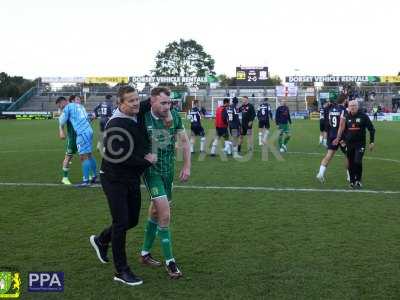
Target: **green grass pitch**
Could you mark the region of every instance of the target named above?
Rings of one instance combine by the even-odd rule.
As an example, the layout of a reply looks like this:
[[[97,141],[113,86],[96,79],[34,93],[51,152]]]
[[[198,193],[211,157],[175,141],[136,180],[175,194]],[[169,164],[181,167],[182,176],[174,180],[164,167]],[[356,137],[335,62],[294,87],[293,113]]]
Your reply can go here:
[[[289,299],[400,299],[400,193],[385,193],[381,191],[400,191],[400,123],[376,123],[376,151],[367,153],[364,162],[364,190],[377,191],[365,193],[348,193],[340,190],[348,190],[344,168],[343,156],[335,157],[327,172],[327,181],[323,186],[314,179],[325,150],[318,143],[319,127],[317,121],[295,120],[288,153],[283,154],[283,160],[278,160],[270,153],[268,160],[262,160],[260,150],[256,145],[254,156],[246,162],[194,155],[192,159],[192,176],[186,185],[195,186],[292,188],[309,189],[302,191],[205,189],[179,188],[174,189],[172,232],[174,253],[184,274],[180,281],[169,280],[164,269],[149,269],[139,265],[137,259],[142,240],[148,204],[147,192],[143,189],[141,218],[139,226],[128,232],[127,242],[128,259],[133,270],[145,280],[142,286],[128,287],[113,281],[113,264],[103,265],[99,263],[88,241],[89,235],[98,233],[111,222],[108,207],[101,188],[76,189],[62,186],[7,186],[3,183],[59,183],[61,179],[61,163],[64,153],[64,142],[57,139],[57,121],[0,121],[0,233],[0,267],[15,266],[22,274],[22,299]],[[29,271],[63,271],[65,275],[65,291],[61,293],[27,293],[27,275]],[[81,175],[80,163],[76,157],[71,166],[71,180],[75,183],[79,182]],[[159,241],[154,248],[154,257],[161,258]],[[205,126],[212,132],[212,122],[208,121]],[[324,192],[315,189],[327,189],[336,191]],[[182,162],[177,162],[177,173]],[[96,153],[98,163],[100,156]]]

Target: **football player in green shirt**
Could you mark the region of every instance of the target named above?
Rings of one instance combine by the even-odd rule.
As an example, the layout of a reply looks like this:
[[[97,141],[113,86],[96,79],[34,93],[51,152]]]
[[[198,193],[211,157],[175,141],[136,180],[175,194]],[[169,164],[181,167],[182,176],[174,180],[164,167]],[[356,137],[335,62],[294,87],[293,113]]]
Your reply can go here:
[[[151,203],[149,209],[149,217],[146,227],[144,241],[140,257],[140,260],[143,264],[153,266],[159,266],[162,264],[152,257],[150,252],[157,234],[160,238],[167,271],[171,278],[178,278],[182,276],[182,272],[179,270],[172,252],[171,236],[169,227],[170,221],[170,202],[172,199],[172,193],[175,165],[175,144],[177,140],[181,144],[183,151],[183,166],[179,176],[180,180],[183,182],[187,181],[190,176],[191,160],[190,145],[188,137],[183,126],[181,118],[175,110],[170,110],[171,106],[170,92],[167,88],[157,87],[152,90],[151,95],[151,110],[144,114],[144,122],[150,138],[152,146],[152,153],[157,154],[157,162],[145,171],[143,178],[151,198]],[[169,118],[172,119],[168,126],[165,125],[165,120]]]
[[[69,179],[69,166],[72,160],[73,156],[73,155],[77,153],[76,137],[76,133],[71,123],[68,121],[66,124],[67,130],[66,145],[65,143],[66,150],[65,155],[62,166],[63,166],[62,171],[63,175],[62,180],[61,182],[66,185],[71,185],[71,183]],[[69,99],[69,102],[74,102],[75,100],[75,96],[71,96]],[[59,97],[59,99],[65,99],[65,97]]]

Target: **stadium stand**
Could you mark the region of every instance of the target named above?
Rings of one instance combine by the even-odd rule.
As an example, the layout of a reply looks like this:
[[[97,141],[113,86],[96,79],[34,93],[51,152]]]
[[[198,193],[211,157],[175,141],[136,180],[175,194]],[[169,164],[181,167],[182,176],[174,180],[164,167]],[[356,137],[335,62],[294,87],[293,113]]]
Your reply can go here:
[[[89,112],[98,104],[104,101],[105,95],[110,94],[115,95],[115,89],[109,89],[101,88],[91,89],[90,93],[86,95],[86,103],[83,102],[83,97],[80,90],[56,91],[49,91],[45,89],[38,88],[34,88],[30,90],[15,103],[9,106],[7,110],[20,111],[41,111],[54,112],[58,110],[55,104],[56,98],[60,96],[67,97],[72,94],[76,94],[81,96],[82,102]],[[216,97],[218,98],[238,96],[237,97],[245,96],[254,97],[275,97],[275,87],[271,87],[255,88],[251,89],[247,88],[227,87],[228,88],[206,89],[200,89],[195,92],[188,92],[187,95],[196,97],[196,99],[200,100],[201,104],[208,112],[212,112],[212,99]],[[387,87],[367,87],[363,90],[359,91],[361,99],[367,100],[365,107],[369,108],[376,104],[391,110],[392,106],[392,98],[399,97],[398,91]],[[295,112],[300,113],[313,110],[314,108],[307,106],[305,102],[306,88],[299,88],[297,96],[287,98],[288,107],[293,114]],[[140,94],[142,99],[146,99],[147,94]],[[278,97],[279,101],[282,97]],[[259,103],[252,103],[257,105]]]

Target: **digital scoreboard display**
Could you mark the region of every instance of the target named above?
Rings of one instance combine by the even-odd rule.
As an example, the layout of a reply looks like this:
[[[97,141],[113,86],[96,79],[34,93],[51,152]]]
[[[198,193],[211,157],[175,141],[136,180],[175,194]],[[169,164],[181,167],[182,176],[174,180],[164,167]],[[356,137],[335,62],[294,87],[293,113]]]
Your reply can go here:
[[[263,86],[267,85],[267,80],[269,76],[268,71],[268,67],[245,67],[239,66],[241,67],[236,67],[236,85],[239,86]]]

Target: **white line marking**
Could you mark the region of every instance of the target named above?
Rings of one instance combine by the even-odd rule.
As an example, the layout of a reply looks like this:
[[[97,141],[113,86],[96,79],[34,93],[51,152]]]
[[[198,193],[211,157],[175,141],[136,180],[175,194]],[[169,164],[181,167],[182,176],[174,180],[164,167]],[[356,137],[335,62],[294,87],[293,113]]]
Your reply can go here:
[[[380,190],[370,190],[336,189],[326,189],[304,188],[275,187],[267,187],[231,186],[208,186],[186,185],[174,185],[174,190],[175,188],[182,189],[188,189],[211,190],[231,190],[254,191],[269,191],[274,192],[278,191],[291,192],[319,192],[342,193],[355,193],[378,194],[400,194],[400,191]],[[0,186],[13,186],[36,187],[64,187],[71,188],[71,186],[67,186],[62,184],[52,183],[14,183],[10,182],[6,183],[1,183],[0,181]],[[98,188],[101,186],[97,184],[91,186],[91,188]],[[141,185],[142,189],[146,186]]]
[[[65,149],[61,149],[62,148],[58,149],[39,149],[21,150],[4,150],[0,151],[0,153],[23,153],[40,152],[60,152],[60,153],[64,151],[65,153]]]
[[[29,186],[36,187],[58,187],[63,186],[68,187],[67,185],[55,183],[22,183],[24,182],[19,183],[5,182],[0,182],[0,186],[20,186],[31,187]]]
[[[322,192],[345,193],[357,193],[388,194],[400,194],[400,191],[390,191],[368,190],[363,190],[341,189],[325,189],[303,188],[296,188],[274,187],[240,187],[208,186],[193,186],[189,185],[185,186],[178,185],[174,185],[174,188],[189,189],[196,189],[225,190],[239,190],[262,191],[277,191],[300,192]]]
[[[369,156],[364,156],[365,159],[374,160],[386,161],[391,162],[400,163],[400,160],[385,158]],[[290,151],[286,153],[289,154],[299,154],[310,155],[323,156],[326,154],[322,152],[302,152]],[[343,154],[335,154],[335,156],[345,157],[344,156]]]
[[[31,150],[0,150],[0,153],[23,153],[42,152],[65,152],[65,149],[33,149]],[[288,151],[287,154],[298,154],[318,156],[324,156],[326,152],[310,152],[292,151]],[[387,158],[364,156],[365,159],[374,160],[386,161],[391,162],[400,163],[400,160],[393,159]],[[335,154],[335,156],[345,157],[341,154]]]

